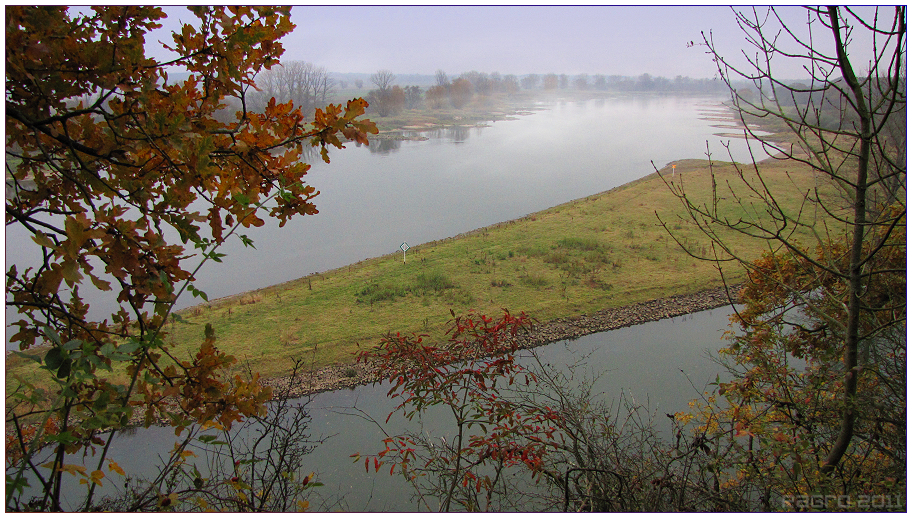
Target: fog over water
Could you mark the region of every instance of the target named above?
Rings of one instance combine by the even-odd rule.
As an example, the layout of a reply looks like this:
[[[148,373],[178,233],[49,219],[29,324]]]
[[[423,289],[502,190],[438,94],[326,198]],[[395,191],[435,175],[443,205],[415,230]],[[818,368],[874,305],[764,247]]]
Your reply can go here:
[[[297,29],[282,40],[286,53],[283,59],[308,61],[334,72],[370,73],[386,68],[397,74],[432,74],[440,68],[452,76],[473,70],[506,74],[596,74],[637,76],[645,73],[672,78],[679,75],[695,78],[713,78],[718,72],[702,43],[702,34],[707,34],[727,56],[740,56],[742,50],[754,53],[735,23],[735,16],[729,6],[683,6],[554,6],[429,5],[417,6],[339,5],[293,6],[291,18]],[[148,51],[168,55],[156,42],[171,42],[168,32],[180,21],[190,22],[196,19],[184,7],[166,7],[169,16],[156,36],[147,38]],[[795,31],[819,33],[827,29],[817,20],[808,20],[807,12],[799,6],[779,6],[776,11]],[[785,62],[775,63],[779,77],[805,77],[804,71]],[[864,41],[850,47],[850,52],[870,52]],[[760,20],[768,18],[766,7],[756,9]],[[753,16],[753,7],[737,8]],[[873,8],[859,7],[860,13]]]
[[[659,169],[675,159],[704,158],[708,143],[715,159],[728,157],[717,129],[707,117],[717,116],[722,98],[644,96],[552,104],[517,120],[496,122],[488,127],[445,130],[430,134],[430,141],[402,141],[396,150],[377,151],[383,143],[334,151],[329,165],[317,160],[306,180],[322,192],[315,200],[319,215],[297,218],[280,230],[273,221],[261,228],[244,230],[256,242],[257,250],[244,249],[237,241],[228,246],[225,262],[202,271],[198,285],[211,296],[222,296],[278,283],[397,251],[403,241],[413,246],[507,220],[610,189],[654,172],[652,161]],[[733,142],[732,149],[737,160],[749,160],[745,143]]]

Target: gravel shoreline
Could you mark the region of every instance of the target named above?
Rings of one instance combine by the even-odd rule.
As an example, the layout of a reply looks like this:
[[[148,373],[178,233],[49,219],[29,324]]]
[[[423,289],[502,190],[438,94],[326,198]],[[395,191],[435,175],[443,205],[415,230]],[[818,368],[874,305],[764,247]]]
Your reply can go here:
[[[529,335],[519,337],[521,348],[533,348],[559,341],[577,338],[594,333],[627,327],[729,305],[740,291],[741,285],[724,286],[686,295],[681,295],[656,299],[617,308],[605,309],[589,315],[560,318],[533,326]],[[292,380],[290,376],[269,379],[262,381],[273,388],[275,392],[291,398],[374,383],[380,378],[376,370],[365,364],[338,365],[300,374]]]

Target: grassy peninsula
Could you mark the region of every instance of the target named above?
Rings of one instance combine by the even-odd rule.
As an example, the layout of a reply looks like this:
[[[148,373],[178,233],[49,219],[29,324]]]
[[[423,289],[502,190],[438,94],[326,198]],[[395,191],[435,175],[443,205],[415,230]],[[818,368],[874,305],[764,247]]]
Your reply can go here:
[[[495,316],[505,308],[515,313],[523,311],[542,322],[625,306],[656,298],[693,293],[722,284],[715,264],[696,260],[683,250],[660,224],[660,217],[679,242],[696,254],[709,254],[709,241],[683,216],[682,206],[660,176],[677,185],[682,183],[692,200],[711,204],[712,178],[710,166],[706,160],[680,160],[631,183],[513,220],[443,240],[412,246],[405,255],[395,253],[258,290],[216,300],[182,310],[167,329],[176,358],[189,358],[203,338],[206,323],[215,327],[218,347],[268,378],[287,375],[291,357],[306,359],[313,369],[351,363],[358,351],[375,345],[386,332],[419,332],[439,336],[451,317],[450,310],[460,313],[472,309]],[[770,159],[758,164],[767,187],[775,193],[784,211],[809,223],[824,216],[823,212],[802,204],[806,191],[820,187],[813,171],[801,164]],[[765,217],[736,202],[751,199],[732,164],[714,163],[712,169],[719,195],[718,209],[734,219],[754,220]],[[34,364],[14,356],[6,356],[7,388],[18,377],[35,382]],[[737,251],[759,257],[766,250],[764,241],[729,235]],[[721,264],[731,283],[743,280],[735,263]]]
[[[493,315],[506,308],[513,312],[525,311],[542,322],[672,295],[691,293],[721,284],[715,264],[695,260],[677,245],[660,224],[657,213],[680,242],[695,253],[708,253],[708,240],[679,216],[682,208],[658,174],[654,173],[626,185],[520,218],[447,239],[414,246],[404,255],[399,253],[371,259],[337,269],[190,308],[180,312],[181,321],[167,327],[179,355],[185,355],[202,340],[206,323],[215,327],[220,348],[246,362],[267,377],[286,375],[289,357],[305,357],[315,368],[352,362],[358,350],[375,345],[380,337],[389,332],[426,332],[437,336],[450,318],[450,308],[458,313],[473,309]],[[804,193],[816,186],[813,172],[797,164],[770,160],[760,165],[766,182],[787,210],[797,217]],[[671,164],[660,172],[670,181],[683,182],[687,192],[709,203],[712,182],[708,162],[702,160],[676,161],[673,181]],[[763,215],[745,213],[734,201],[735,196],[748,196],[746,190],[733,180],[734,194],[723,186],[736,175],[734,166],[713,164],[721,199],[719,207],[733,218],[754,219]],[[760,257],[766,244],[732,235],[736,250]],[[733,281],[740,280],[735,264],[722,265]],[[816,212],[805,207],[801,217],[810,222]]]

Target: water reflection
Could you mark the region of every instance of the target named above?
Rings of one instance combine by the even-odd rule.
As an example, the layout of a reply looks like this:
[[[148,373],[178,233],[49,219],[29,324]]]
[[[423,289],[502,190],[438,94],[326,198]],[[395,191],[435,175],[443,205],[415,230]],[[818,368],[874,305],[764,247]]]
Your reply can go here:
[[[375,139],[366,147],[371,154],[388,155],[399,150],[402,145],[402,141],[394,138],[384,138],[382,139]]]
[[[463,126],[451,126],[447,127],[433,129],[422,133],[423,135],[435,140],[439,140],[450,143],[463,143],[467,141],[470,135],[470,129],[473,127]],[[483,130],[483,126],[478,128]]]

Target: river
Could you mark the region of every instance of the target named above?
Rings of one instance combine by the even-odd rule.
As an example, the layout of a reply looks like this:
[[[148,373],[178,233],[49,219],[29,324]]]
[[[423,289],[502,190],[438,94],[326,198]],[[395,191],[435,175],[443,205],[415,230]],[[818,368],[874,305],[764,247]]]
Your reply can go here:
[[[718,367],[708,357],[722,345],[720,338],[727,325],[730,308],[723,307],[664,320],[593,334],[570,341],[561,341],[534,349],[540,360],[553,370],[566,370],[567,366],[585,358],[584,375],[596,380],[591,386],[591,394],[612,403],[621,398],[646,406],[653,415],[662,439],[672,441],[666,414],[687,409],[689,400],[698,398],[719,373]],[[399,476],[390,476],[388,469],[366,472],[362,461],[354,463],[349,456],[356,453],[375,454],[383,448],[384,433],[368,417],[381,423],[391,435],[420,430],[434,437],[453,434],[446,414],[440,407],[411,422],[396,414],[386,423],[387,416],[396,404],[386,396],[390,385],[383,383],[323,393],[295,401],[306,404],[312,419],[308,430],[311,439],[324,441],[305,458],[304,473],[315,471],[317,481],[325,484],[308,495],[313,510],[363,512],[414,512],[426,510],[414,501],[412,487]],[[133,477],[149,477],[158,472],[159,456],[165,456],[177,440],[171,428],[154,426],[118,434],[108,456]],[[83,494],[74,477],[68,477],[64,493]],[[99,490],[100,497],[115,489],[109,484]],[[530,352],[521,352],[521,362],[528,362]],[[202,467],[203,459],[193,460]],[[81,458],[69,462],[83,463]]]
[[[224,263],[205,268],[195,284],[213,298],[267,286],[396,251],[401,243],[420,244],[513,218],[616,187],[648,174],[676,159],[704,158],[708,147],[714,158],[728,158],[718,128],[722,97],[621,96],[596,100],[551,102],[513,120],[499,120],[483,127],[468,127],[434,131],[425,141],[376,142],[370,146],[353,146],[331,153],[332,164],[315,163],[307,180],[322,192],[316,199],[319,215],[299,218],[280,229],[272,222],[246,233],[255,241],[256,250],[244,249],[238,241],[227,244]],[[538,349],[552,364],[566,363],[573,354],[592,353],[588,366],[601,380],[595,391],[614,399],[623,393],[645,403],[661,415],[680,410],[716,375],[716,366],[706,358],[706,351],[718,349],[728,315],[724,308],[594,335]],[[382,474],[365,474],[363,464],[352,464],[348,456],[356,452],[368,454],[380,451],[382,435],[374,425],[343,410],[358,407],[382,422],[392,406],[382,385],[318,394],[310,403],[312,437],[326,440],[306,459],[325,486],[318,490],[313,502],[342,500],[345,511],[420,510],[409,501],[408,487],[399,479]],[[127,472],[142,473],[154,468],[154,459],[174,444],[173,436],[168,429],[154,428],[118,438],[111,453]],[[24,238],[11,227],[6,234],[7,263],[28,264],[28,253],[17,244]],[[733,139],[731,149],[737,161],[749,160],[747,144]],[[403,425],[393,420],[391,433],[400,433]],[[102,301],[95,301],[96,310],[109,310]]]
[[[275,221],[242,232],[253,239],[256,249],[245,248],[238,239],[229,241],[221,251],[227,254],[220,264],[208,264],[197,276],[196,287],[206,292],[210,300],[279,283],[397,251],[404,241],[413,246],[511,219],[616,187],[651,173],[674,160],[706,157],[707,145],[714,159],[728,159],[728,152],[721,143],[730,141],[735,160],[749,161],[748,147],[742,140],[719,137],[721,117],[725,116],[724,97],[647,95],[637,96],[624,95],[584,101],[554,101],[540,104],[530,113],[480,126],[450,128],[429,133],[426,141],[376,141],[368,147],[349,144],[345,150],[331,150],[329,165],[315,157],[306,181],[321,192],[315,201],[320,214],[294,219],[280,229]],[[22,230],[13,226],[6,229],[6,263],[21,266],[37,262],[37,251]],[[114,305],[88,285],[80,291],[92,307],[91,315],[102,319],[114,311]],[[197,300],[185,295],[177,307],[195,304]],[[7,311],[8,321],[16,315]]]
[[[715,159],[728,157],[715,126],[723,98],[658,96],[627,97],[544,104],[536,111],[513,120],[491,122],[487,127],[455,128],[431,133],[427,141],[415,141],[384,142],[332,152],[330,165],[315,160],[307,180],[322,193],[315,199],[319,215],[295,219],[280,230],[273,221],[249,234],[260,252],[244,249],[239,242],[230,243],[224,263],[204,270],[197,285],[213,298],[267,286],[397,251],[403,241],[413,245],[428,242],[518,217],[613,188],[653,172],[652,161],[660,168],[676,159],[705,158],[708,143]],[[741,140],[731,145],[737,161],[748,161],[747,146]]]

